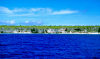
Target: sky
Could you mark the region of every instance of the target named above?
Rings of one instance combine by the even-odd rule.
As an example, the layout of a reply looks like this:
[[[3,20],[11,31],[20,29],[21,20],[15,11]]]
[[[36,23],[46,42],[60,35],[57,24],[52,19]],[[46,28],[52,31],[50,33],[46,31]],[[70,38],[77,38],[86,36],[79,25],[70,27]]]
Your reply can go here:
[[[100,25],[100,0],[0,0],[0,25],[27,25],[25,26],[30,25],[58,25],[56,26],[63,25]]]

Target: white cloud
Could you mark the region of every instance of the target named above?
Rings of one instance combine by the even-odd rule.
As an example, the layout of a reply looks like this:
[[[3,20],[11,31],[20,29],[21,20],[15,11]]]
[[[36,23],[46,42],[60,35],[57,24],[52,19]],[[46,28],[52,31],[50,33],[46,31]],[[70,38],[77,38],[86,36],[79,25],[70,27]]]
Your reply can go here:
[[[38,15],[30,13],[26,13],[28,14],[12,14],[7,16],[27,16],[25,17],[30,16],[38,16]]]
[[[21,12],[26,11],[26,10],[22,8],[23,9],[16,8],[10,11],[15,12]]]
[[[10,25],[15,24],[15,21],[13,20],[5,20],[7,21],[1,20],[3,21],[0,21],[1,24],[6,24]]]
[[[13,12],[9,9],[5,7],[0,7],[0,13],[11,13]]]
[[[53,9],[49,8],[28,8],[30,9],[26,8],[17,8],[11,9],[4,7],[0,7],[0,15],[5,15],[3,14],[10,16],[37,16],[50,15],[56,15],[65,14],[69,14],[78,13],[78,11],[70,10],[64,10],[54,11]]]
[[[12,20],[8,22],[11,24],[14,24],[15,22],[16,21]]]
[[[48,12],[53,10],[49,8],[31,8],[30,11],[35,11],[33,12],[40,11],[42,12],[43,11],[48,11]]]
[[[31,20],[33,21],[31,21],[27,20],[22,24],[27,25],[43,25],[43,22],[38,20],[38,21]]]
[[[55,15],[64,14],[69,14],[78,13],[78,11],[66,10],[62,10],[60,11],[56,11],[51,14]]]
[[[25,21],[25,23],[29,23],[29,21]]]
[[[42,9],[40,8],[31,8],[30,11],[37,12],[35,11],[40,11]]]
[[[13,20],[8,20],[6,21],[1,21],[8,24],[15,24],[15,21]]]

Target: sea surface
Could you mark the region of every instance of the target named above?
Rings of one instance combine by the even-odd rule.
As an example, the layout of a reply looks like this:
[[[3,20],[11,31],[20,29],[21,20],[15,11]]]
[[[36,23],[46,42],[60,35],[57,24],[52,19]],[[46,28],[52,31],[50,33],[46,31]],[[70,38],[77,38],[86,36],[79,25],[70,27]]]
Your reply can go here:
[[[0,59],[100,59],[100,34],[0,34]]]

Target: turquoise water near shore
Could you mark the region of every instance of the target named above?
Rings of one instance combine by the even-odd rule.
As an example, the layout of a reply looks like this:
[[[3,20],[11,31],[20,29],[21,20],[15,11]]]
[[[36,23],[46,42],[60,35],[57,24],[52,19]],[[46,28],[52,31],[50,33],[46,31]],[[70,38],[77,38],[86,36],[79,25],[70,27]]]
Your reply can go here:
[[[100,59],[100,34],[0,34],[0,59]]]

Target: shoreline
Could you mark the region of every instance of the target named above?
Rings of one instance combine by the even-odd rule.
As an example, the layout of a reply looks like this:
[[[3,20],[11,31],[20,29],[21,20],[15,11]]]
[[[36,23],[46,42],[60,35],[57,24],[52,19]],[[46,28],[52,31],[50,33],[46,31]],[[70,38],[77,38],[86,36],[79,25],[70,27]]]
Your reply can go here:
[[[100,33],[0,33],[1,34],[100,34]]]

